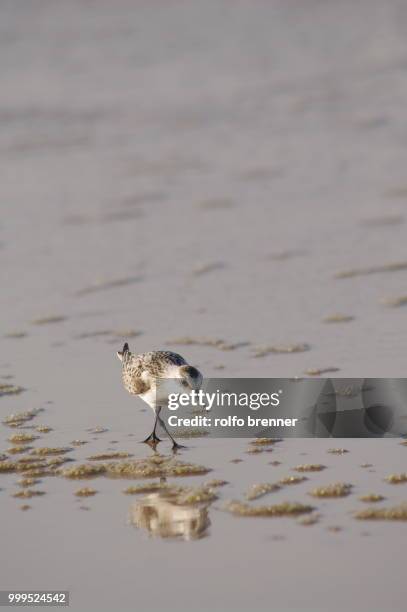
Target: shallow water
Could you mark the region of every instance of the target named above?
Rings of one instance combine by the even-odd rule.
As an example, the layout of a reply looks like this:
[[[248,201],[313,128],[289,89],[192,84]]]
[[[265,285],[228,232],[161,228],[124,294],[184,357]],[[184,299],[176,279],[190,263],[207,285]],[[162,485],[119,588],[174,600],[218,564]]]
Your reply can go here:
[[[406,143],[406,10],[403,2],[322,3],[315,0],[287,2],[138,2],[58,3],[42,0],[28,4],[7,1],[0,6],[0,183],[1,331],[0,382],[21,385],[26,392],[0,398],[0,415],[44,407],[33,423],[52,426],[33,446],[64,446],[79,438],[89,442],[69,453],[78,460],[111,448],[144,457],[153,451],[138,443],[150,430],[152,413],[122,389],[116,352],[126,338],[135,352],[168,347],[180,352],[208,376],[295,376],[314,369],[340,368],[336,375],[347,377],[405,377],[404,348],[405,307],[387,305],[405,295]],[[407,500],[407,485],[385,483],[385,476],[406,471],[407,448],[395,440],[285,440],[268,453],[246,454],[247,440],[193,439],[179,458],[212,468],[209,475],[172,480],[193,486],[217,477],[228,481],[203,519],[175,513],[181,534],[175,541],[152,536],[147,527],[133,525],[134,506],[143,499],[122,492],[132,481],[100,477],[86,482],[49,477],[35,487],[47,494],[27,501],[11,497],[20,474],[0,474],[2,565],[2,589],[70,588],[72,609],[159,609],[404,610],[405,522],[358,522],[351,513],[366,506],[358,497],[372,492],[384,494],[386,508]],[[302,463],[323,463],[327,468],[252,503],[261,505],[293,500],[314,505],[322,517],[310,527],[293,518],[239,518],[221,510],[224,500],[241,499],[253,483],[276,482]],[[355,485],[348,497],[330,500],[309,497],[311,488],[344,481]],[[265,347],[307,344],[310,351],[256,356]],[[182,521],[205,526],[202,538],[183,540]],[[171,504],[156,507],[152,519],[171,524]],[[94,497],[76,499],[74,492],[84,485],[99,491]],[[5,439],[15,431],[1,425],[1,453],[12,445]],[[170,342],[182,336],[200,340],[185,347]],[[339,314],[354,319],[327,323],[323,319]],[[325,452],[335,446],[351,451],[341,456]],[[99,425],[109,430],[101,434],[87,431]],[[165,442],[159,452],[170,452]]]

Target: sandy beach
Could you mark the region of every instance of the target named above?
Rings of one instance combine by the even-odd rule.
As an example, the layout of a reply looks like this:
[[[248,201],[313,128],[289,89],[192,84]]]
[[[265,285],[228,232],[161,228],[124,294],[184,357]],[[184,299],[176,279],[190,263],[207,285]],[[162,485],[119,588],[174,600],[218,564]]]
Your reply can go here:
[[[317,0],[149,2],[79,0],[72,2],[3,0],[0,4],[0,310],[0,453],[4,462],[39,456],[38,482],[26,488],[16,481],[30,477],[19,467],[0,473],[1,589],[69,589],[72,610],[179,610],[400,611],[405,609],[405,520],[359,520],[355,514],[368,508],[394,508],[407,501],[407,484],[385,479],[406,472],[407,448],[399,439],[284,440],[254,453],[248,440],[193,438],[174,460],[207,469],[207,473],[177,475],[167,441],[159,446],[159,459],[140,441],[151,431],[152,413],[146,405],[123,390],[116,353],[127,340],[135,353],[162,348],[180,352],[207,377],[286,377],[315,375],[349,377],[405,377],[404,332],[406,324],[407,114],[407,7],[403,1],[322,2]],[[88,462],[89,456],[116,452],[166,468],[150,478],[120,477],[112,468],[84,480],[67,477],[63,470]],[[301,516],[241,516],[226,509],[230,499],[255,507],[293,502],[313,507]],[[204,488],[207,502],[189,504],[161,489],[126,495],[125,488],[161,480],[161,485]],[[336,483],[353,486],[332,499],[309,494],[315,489]],[[253,501],[245,499],[253,484],[278,482],[280,487]],[[41,409],[33,418],[11,427],[7,415]],[[45,493],[24,499],[13,494],[28,489]],[[37,448],[65,449],[54,454],[31,454]],[[8,440],[20,433],[35,437],[22,443]],[[367,504],[360,497],[379,494],[385,499]],[[300,472],[300,465],[322,465],[322,470]],[[52,457],[73,458],[75,462],[48,463]],[[75,496],[84,487],[95,489],[95,495]],[[288,485],[285,478],[303,475],[305,479]],[[228,484],[206,485],[215,478]]]

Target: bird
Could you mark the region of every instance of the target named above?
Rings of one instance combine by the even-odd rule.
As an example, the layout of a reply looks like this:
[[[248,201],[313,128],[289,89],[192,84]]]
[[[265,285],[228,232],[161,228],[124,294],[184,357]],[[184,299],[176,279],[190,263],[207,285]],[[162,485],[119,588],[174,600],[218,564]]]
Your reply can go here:
[[[152,432],[143,442],[155,445],[162,440],[156,434],[157,425],[160,424],[173,443],[173,449],[181,448],[170,433],[160,415],[161,409],[167,406],[169,393],[188,393],[193,390],[198,391],[201,387],[204,378],[198,369],[188,364],[186,360],[180,355],[171,351],[161,350],[148,352],[136,355],[130,351],[127,341],[121,351],[117,351],[117,355],[122,364],[122,380],[125,388],[130,394],[138,396],[152,408],[155,414],[155,420]]]

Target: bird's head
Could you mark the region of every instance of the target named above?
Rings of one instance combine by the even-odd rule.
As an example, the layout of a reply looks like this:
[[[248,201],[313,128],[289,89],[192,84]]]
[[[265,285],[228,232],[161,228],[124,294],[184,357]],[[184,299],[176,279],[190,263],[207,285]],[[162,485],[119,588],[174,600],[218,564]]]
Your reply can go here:
[[[189,365],[184,365],[179,368],[180,381],[183,388],[184,387],[186,392],[193,390],[197,391],[202,387],[203,377],[197,368]]]

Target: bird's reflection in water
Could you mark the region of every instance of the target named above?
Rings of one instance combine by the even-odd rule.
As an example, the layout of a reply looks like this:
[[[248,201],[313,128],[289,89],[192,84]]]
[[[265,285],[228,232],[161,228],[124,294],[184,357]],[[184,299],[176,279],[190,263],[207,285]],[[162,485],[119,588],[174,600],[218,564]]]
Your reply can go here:
[[[154,537],[169,539],[193,540],[202,538],[207,536],[210,523],[208,506],[201,506],[181,505],[176,503],[176,497],[172,494],[168,492],[155,492],[144,497],[139,501],[131,505],[130,512],[130,522],[138,528],[146,530]]]

